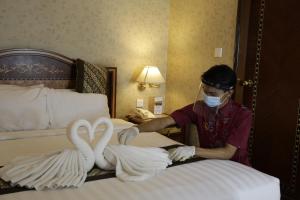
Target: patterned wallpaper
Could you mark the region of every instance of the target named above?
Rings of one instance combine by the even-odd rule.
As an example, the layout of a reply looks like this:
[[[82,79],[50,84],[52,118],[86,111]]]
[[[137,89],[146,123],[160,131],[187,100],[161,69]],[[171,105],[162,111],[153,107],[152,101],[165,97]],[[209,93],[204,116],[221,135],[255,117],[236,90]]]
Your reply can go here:
[[[168,39],[169,0],[64,0],[19,0],[15,1],[7,0],[0,0],[0,49],[7,48],[39,48],[54,51],[72,58],[80,58],[96,64],[100,64],[104,66],[117,66],[118,70],[117,101],[117,116],[122,117],[135,107],[135,102],[137,97],[143,97],[147,101],[150,96],[165,95],[165,85],[158,89],[151,88],[144,91],[139,91],[134,79],[141,70],[144,65],[155,65],[159,67],[163,75],[166,76]]]
[[[200,74],[210,66],[219,63],[226,63],[232,66],[234,43],[235,23],[237,0],[106,0],[53,0],[49,1],[37,0],[0,0],[0,49],[7,48],[39,48],[57,52],[72,58],[80,58],[96,64],[107,66],[117,66],[118,70],[117,101],[117,117],[124,117],[129,111],[135,107],[136,98],[144,98],[146,106],[150,96],[166,95],[167,113],[193,101],[199,82]],[[139,91],[134,80],[145,65],[155,65],[159,67],[162,73],[167,79],[167,83],[158,88],[148,88],[143,91]],[[213,51],[215,47],[223,47],[224,58],[213,58]]]
[[[217,64],[224,63],[232,66],[233,62],[236,18],[237,10],[237,0],[172,0],[170,6],[169,38],[168,59],[168,68],[166,88],[166,102],[167,112],[173,111],[193,102],[197,92],[200,81],[201,74],[211,66]],[[214,58],[214,47],[223,47],[223,58]]]

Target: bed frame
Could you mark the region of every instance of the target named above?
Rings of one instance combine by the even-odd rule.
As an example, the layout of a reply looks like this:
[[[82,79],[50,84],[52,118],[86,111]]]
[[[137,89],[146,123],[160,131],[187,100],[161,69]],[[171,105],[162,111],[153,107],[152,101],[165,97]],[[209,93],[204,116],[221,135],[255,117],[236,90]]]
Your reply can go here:
[[[0,84],[8,84],[21,85],[25,86],[44,83],[43,84],[48,87],[58,89],[74,89],[75,87],[76,68],[75,59],[72,59],[54,52],[36,49],[5,49],[0,51]],[[108,73],[107,90],[108,104],[110,111],[111,118],[116,118],[116,90],[117,72],[117,68],[113,67],[107,67],[109,74]]]

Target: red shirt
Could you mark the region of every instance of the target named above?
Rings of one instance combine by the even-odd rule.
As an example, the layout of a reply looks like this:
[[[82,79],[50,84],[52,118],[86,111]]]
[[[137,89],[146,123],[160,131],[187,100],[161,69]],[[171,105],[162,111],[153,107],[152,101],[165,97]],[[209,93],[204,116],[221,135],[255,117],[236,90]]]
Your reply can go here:
[[[225,106],[219,109],[217,113],[215,109],[207,107],[204,102],[200,102],[197,107],[197,113],[193,111],[193,103],[187,106],[172,113],[171,116],[181,128],[183,128],[190,123],[194,123],[197,127],[200,145],[203,148],[213,148],[224,147],[227,143],[237,147],[237,151],[231,159],[232,160],[249,166],[248,153],[247,149],[248,145],[248,139],[252,120],[251,111],[245,107],[231,100],[225,105]]]

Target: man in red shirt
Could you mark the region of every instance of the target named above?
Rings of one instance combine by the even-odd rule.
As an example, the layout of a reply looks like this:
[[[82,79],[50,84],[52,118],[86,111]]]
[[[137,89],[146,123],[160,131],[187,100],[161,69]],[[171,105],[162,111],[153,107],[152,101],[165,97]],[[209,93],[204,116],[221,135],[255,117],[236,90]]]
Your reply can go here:
[[[170,157],[174,160],[184,160],[195,154],[201,157],[219,159],[229,159],[249,166],[247,147],[249,134],[251,126],[251,112],[245,107],[235,102],[231,99],[237,79],[234,71],[226,65],[217,65],[212,67],[201,76],[202,83],[200,87],[199,94],[202,94],[204,100],[197,100],[192,104],[186,106],[174,112],[169,117],[155,119],[137,126],[138,131],[143,132],[156,131],[175,124],[182,128],[184,128],[191,123],[194,123],[197,127],[200,147],[186,146],[179,147],[170,151]],[[119,135],[119,140],[126,136],[126,131]]]

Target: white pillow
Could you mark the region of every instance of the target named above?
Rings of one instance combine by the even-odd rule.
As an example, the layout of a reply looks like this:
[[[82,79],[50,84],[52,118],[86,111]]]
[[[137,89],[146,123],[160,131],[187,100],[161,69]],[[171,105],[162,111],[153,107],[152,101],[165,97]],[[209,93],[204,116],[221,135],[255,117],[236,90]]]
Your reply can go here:
[[[0,131],[17,131],[24,130],[41,129],[45,129],[49,127],[49,115],[47,112],[47,108],[46,99],[47,91],[45,88],[37,87],[10,87],[2,86],[0,90]]]
[[[92,121],[101,116],[110,117],[109,112],[108,104],[106,95],[101,94],[81,93],[74,92],[68,91],[63,90],[49,89],[47,103],[50,116],[50,128],[66,128],[69,124],[75,120],[82,119],[86,119]]]

